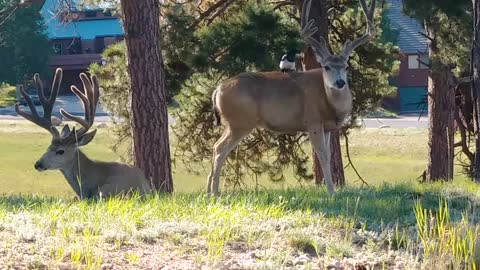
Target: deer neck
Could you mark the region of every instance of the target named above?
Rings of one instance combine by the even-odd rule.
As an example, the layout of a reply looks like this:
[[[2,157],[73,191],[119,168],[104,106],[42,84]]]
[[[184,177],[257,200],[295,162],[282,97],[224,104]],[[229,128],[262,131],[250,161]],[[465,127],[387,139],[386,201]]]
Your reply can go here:
[[[90,169],[93,163],[89,158],[78,149],[77,148],[76,154],[76,158],[66,167],[60,170],[63,174],[67,181],[79,197],[90,197],[90,185],[88,185],[88,178],[87,173]]]
[[[329,87],[325,86],[327,99],[330,106],[334,109],[336,117],[339,121],[343,121],[351,111],[352,107],[352,95],[350,90],[346,84],[346,89],[342,90],[343,91],[338,91],[334,89],[330,89]]]

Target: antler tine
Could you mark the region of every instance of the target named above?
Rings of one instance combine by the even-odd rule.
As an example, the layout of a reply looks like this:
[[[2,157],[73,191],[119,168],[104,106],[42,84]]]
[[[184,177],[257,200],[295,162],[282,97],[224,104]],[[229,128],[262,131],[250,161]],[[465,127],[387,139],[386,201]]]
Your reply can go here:
[[[80,77],[82,81],[83,87],[83,92],[73,85],[72,84],[71,89],[82,102],[85,111],[84,120],[80,117],[73,115],[63,109],[59,110],[64,117],[80,124],[83,127],[77,132],[77,136],[79,137],[85,134],[90,128],[94,122],[95,113],[99,95],[99,84],[96,76],[92,75],[90,80],[87,75],[81,72]]]
[[[92,123],[94,122],[96,112],[96,108],[98,104],[100,91],[100,85],[98,79],[95,75],[92,75],[91,78],[93,89],[93,91],[92,102],[90,103],[91,107],[91,111],[90,109],[91,114],[90,118]]]
[[[347,58],[350,56],[354,49],[363,44],[367,42],[374,37],[376,32],[374,24],[374,17],[376,2],[376,0],[372,0],[370,6],[366,4],[365,0],[359,0],[362,7],[363,12],[367,21],[367,30],[365,34],[352,42],[348,40],[344,43],[343,55]]]
[[[316,52],[320,54],[321,57],[326,57],[331,55],[327,47],[326,40],[321,36],[319,41],[318,41],[312,37],[318,30],[318,27],[314,27],[315,19],[309,19],[310,12],[312,0],[305,0],[302,6],[301,23],[301,29],[300,33],[304,40],[311,45]]]
[[[52,90],[50,96],[47,101],[45,97],[45,90],[43,86],[43,84],[39,76],[39,74],[35,74],[34,79],[35,84],[36,84],[39,97],[41,103],[44,109],[44,118],[52,119],[51,118],[54,104],[60,88],[61,81],[63,76],[63,72],[61,69],[57,69],[54,78],[52,85]]]
[[[21,84],[19,87],[20,92],[26,101],[30,109],[30,113],[20,110],[18,102],[15,106],[15,109],[18,114],[28,120],[43,128],[48,130],[54,137],[59,135],[58,130],[52,125],[51,120],[53,107],[60,88],[61,83],[63,75],[63,70],[60,68],[56,70],[52,87],[52,91],[48,101],[45,97],[45,92],[39,74],[34,74],[33,80],[37,88],[38,95],[43,108],[43,116],[39,115],[30,97]]]
[[[301,25],[302,29],[301,31],[303,35],[304,30],[313,30],[311,28],[314,21],[315,20],[310,20],[308,19],[310,14],[311,4],[311,0],[305,0],[302,6],[301,17]],[[315,33],[318,29],[319,28],[315,28],[313,33],[310,34],[310,35]]]

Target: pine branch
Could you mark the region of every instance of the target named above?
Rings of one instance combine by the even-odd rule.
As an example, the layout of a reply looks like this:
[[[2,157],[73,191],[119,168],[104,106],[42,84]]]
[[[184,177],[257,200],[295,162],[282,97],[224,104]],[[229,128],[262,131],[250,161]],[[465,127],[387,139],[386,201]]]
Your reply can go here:
[[[422,32],[418,32],[418,33],[432,42],[434,41],[434,38],[433,38]]]
[[[289,0],[284,0],[286,1],[279,1],[270,3],[276,5],[272,8],[275,10],[277,10],[281,8],[281,7],[288,6],[295,6],[295,3],[293,1]]]
[[[221,0],[216,3],[207,9],[205,12],[201,13],[199,17],[193,24],[189,26],[189,29],[193,29],[197,27],[202,21],[208,18],[211,21],[216,17],[220,15],[220,14],[217,10],[222,7],[224,7],[223,10],[227,9],[224,6],[224,4],[227,8],[234,0]],[[211,17],[209,17],[213,14],[215,14]]]
[[[463,77],[461,78],[455,78],[457,86],[459,86],[463,84],[469,83],[473,80],[472,79],[471,77]]]
[[[15,12],[18,8],[27,7],[32,5],[32,1],[31,0],[27,0],[25,1],[16,3],[1,10],[0,11],[0,26],[2,26]]]
[[[423,60],[417,59],[418,62],[423,65],[429,68],[430,70],[432,67],[432,65],[428,63],[421,61]]]

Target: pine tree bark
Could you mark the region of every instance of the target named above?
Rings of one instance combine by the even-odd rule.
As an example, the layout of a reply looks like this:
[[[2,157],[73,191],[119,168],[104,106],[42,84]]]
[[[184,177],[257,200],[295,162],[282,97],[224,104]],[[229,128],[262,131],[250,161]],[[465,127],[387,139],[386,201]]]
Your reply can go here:
[[[345,180],[339,134],[338,130],[331,133],[331,152],[332,150],[331,163],[332,179],[336,186],[341,186],[345,185]],[[328,45],[329,43],[328,33],[329,25],[327,3],[325,0],[319,1],[312,1],[311,12],[309,18],[315,20],[315,24],[319,29],[313,36],[317,41],[321,37],[323,37]],[[303,69],[306,70],[322,67],[317,61],[311,48],[309,47],[304,51]],[[324,184],[323,178],[324,178],[323,172],[321,168],[319,160],[314,151],[312,151],[313,169],[315,177],[315,183],[318,185]],[[300,11],[304,1],[297,1],[297,7]]]
[[[471,54],[471,60],[470,73],[472,77],[471,87],[472,93],[472,101],[474,105],[474,111],[473,109],[474,117],[475,148],[474,165],[474,177],[475,181],[480,182],[480,46],[480,4],[480,0],[472,0],[473,6],[473,36]]]
[[[431,22],[430,24],[426,24],[426,32],[430,39],[429,50],[429,55],[431,63],[431,68],[428,80],[428,99],[429,121],[429,144],[426,180],[430,182],[441,180],[453,180],[454,135],[455,90],[451,88],[453,85],[450,67],[441,62],[437,56],[439,52],[437,45],[437,31],[435,22]]]
[[[134,164],[142,169],[154,188],[160,191],[169,193],[173,192],[168,129],[168,119],[166,97],[166,91],[164,85],[164,74],[160,40],[160,8],[158,0],[121,0],[121,4],[128,56],[128,68],[132,86],[131,101],[133,137]]]

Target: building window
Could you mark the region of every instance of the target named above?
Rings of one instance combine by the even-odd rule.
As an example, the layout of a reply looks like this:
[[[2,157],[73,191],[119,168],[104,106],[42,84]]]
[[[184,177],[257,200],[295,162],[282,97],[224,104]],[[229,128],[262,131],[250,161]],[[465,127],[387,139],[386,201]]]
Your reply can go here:
[[[109,9],[107,9],[103,11],[103,16],[106,17],[112,17],[112,11]]]
[[[62,44],[60,43],[54,43],[53,46],[53,50],[55,55],[61,55],[62,53]]]
[[[429,64],[429,59],[427,54],[422,54],[420,55],[408,55],[408,69],[429,69],[427,68],[429,67],[424,64],[423,63]]]
[[[418,55],[408,55],[408,68],[411,69],[417,69],[419,68]]]
[[[427,54],[422,54],[421,56],[420,54],[420,59],[421,63],[419,63],[420,65],[420,69],[427,69],[430,67],[426,66],[429,65],[430,63],[429,58]],[[428,65],[424,65],[426,64],[427,64]],[[426,63],[424,64],[422,63]]]
[[[74,39],[70,41],[68,48],[68,54],[73,55],[78,54],[82,54],[82,47],[81,40],[78,38],[74,38]]]
[[[106,48],[118,42],[118,41],[117,37],[113,36],[105,36],[103,37],[96,37],[95,40],[95,52],[98,53],[103,53],[103,52],[105,49]]]
[[[86,11],[85,12],[85,18],[93,18],[97,17],[97,11],[95,10],[88,10]]]

